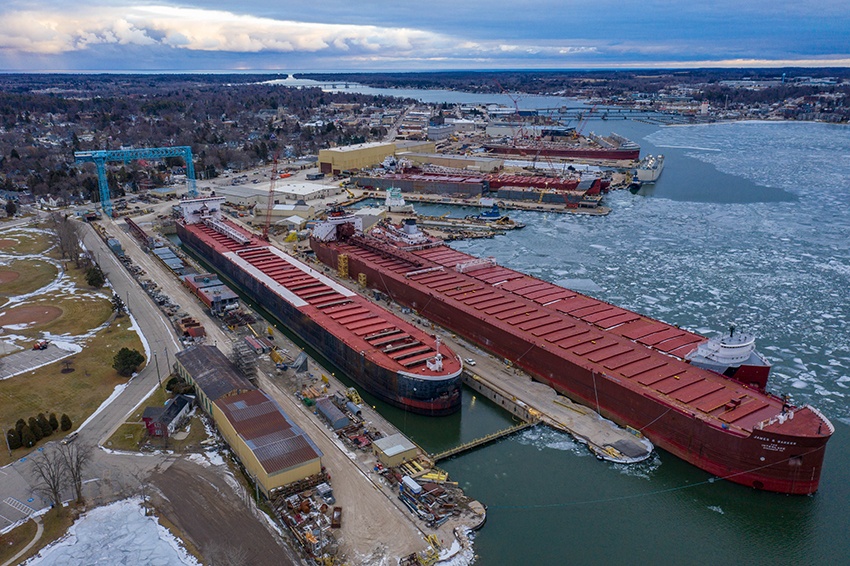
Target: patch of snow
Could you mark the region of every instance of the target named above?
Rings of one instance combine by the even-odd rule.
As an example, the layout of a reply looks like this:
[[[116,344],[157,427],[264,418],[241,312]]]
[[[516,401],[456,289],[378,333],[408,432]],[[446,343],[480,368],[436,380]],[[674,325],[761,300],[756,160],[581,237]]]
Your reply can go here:
[[[146,360],[148,360],[148,364],[152,359],[152,355],[150,346],[147,340],[133,315],[128,313],[131,322],[130,326],[130,330],[134,331],[139,337],[142,343]]]
[[[439,554],[439,560],[435,563],[444,566],[470,566],[475,560],[475,555],[472,542],[473,537],[471,530],[464,526],[459,526],[454,531],[456,538],[452,543],[450,548],[441,550]]]
[[[105,400],[101,404],[79,427],[78,430],[81,430],[92,420],[110,404],[115,400],[126,387],[127,384],[118,384],[115,388],[110,396]]]
[[[75,354],[82,352],[82,347],[74,343],[57,340],[51,340],[51,344],[65,351]]]
[[[205,467],[209,467],[211,465],[209,461],[205,458],[203,454],[193,453],[185,456],[186,460]]]
[[[103,446],[98,447],[104,452],[111,455],[116,455],[137,456],[142,457],[146,455],[145,453],[139,452],[128,451],[116,450],[104,447]]]
[[[717,513],[721,514],[725,514],[725,513],[721,507],[717,506],[708,506],[708,509]]]
[[[159,566],[198,565],[197,561],[183,548],[178,539],[152,516],[145,516],[138,497],[118,502],[91,510],[78,519],[70,528],[66,536],[45,548],[26,564],[47,566],[73,564],[155,564]]]
[[[225,466],[225,461],[219,453],[214,451],[207,451],[203,453],[195,453],[185,456],[188,460],[204,467],[217,466]]]
[[[27,322],[25,323],[3,325],[2,328],[12,330],[23,330],[35,323],[31,322]]]
[[[216,466],[225,466],[225,461],[221,454],[217,452],[213,451],[206,451],[205,454],[207,459],[211,465]]]

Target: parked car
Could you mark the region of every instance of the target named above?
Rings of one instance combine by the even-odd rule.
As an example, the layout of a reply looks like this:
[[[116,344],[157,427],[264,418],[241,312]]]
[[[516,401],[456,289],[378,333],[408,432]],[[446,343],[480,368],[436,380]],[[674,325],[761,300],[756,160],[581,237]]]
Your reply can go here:
[[[78,432],[73,432],[61,440],[61,444],[65,445],[69,444],[75,440],[76,440],[77,436],[78,436]]]
[[[476,361],[474,359],[470,358],[466,358],[464,361],[467,365],[471,366],[475,366],[476,365]]]

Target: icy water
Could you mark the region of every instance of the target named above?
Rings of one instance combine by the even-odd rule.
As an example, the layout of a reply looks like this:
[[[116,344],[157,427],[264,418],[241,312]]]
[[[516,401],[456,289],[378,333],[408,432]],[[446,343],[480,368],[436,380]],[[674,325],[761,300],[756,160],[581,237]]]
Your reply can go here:
[[[812,403],[833,420],[837,430],[828,447],[820,492],[808,498],[764,493],[717,480],[665,452],[635,468],[600,463],[567,436],[540,427],[447,462],[445,467],[470,493],[490,507],[488,523],[475,540],[481,564],[640,563],[846,563],[850,546],[847,536],[850,495],[850,333],[848,329],[850,285],[850,127],[803,123],[742,123],[661,128],[630,122],[611,125],[612,129],[641,143],[644,153],[665,153],[666,167],[657,185],[636,195],[620,191],[605,197],[613,212],[604,218],[532,213],[511,213],[528,227],[494,239],[453,243],[456,248],[479,256],[494,256],[500,263],[704,334],[723,331],[730,323],[757,334],[759,347],[773,364],[771,390],[791,394],[796,403]],[[441,213],[439,207],[423,213]]]

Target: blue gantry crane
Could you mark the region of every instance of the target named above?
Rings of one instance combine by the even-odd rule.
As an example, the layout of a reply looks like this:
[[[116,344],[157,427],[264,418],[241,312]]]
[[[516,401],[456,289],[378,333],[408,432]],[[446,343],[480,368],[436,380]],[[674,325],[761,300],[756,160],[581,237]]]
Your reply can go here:
[[[88,162],[95,163],[98,175],[98,181],[102,210],[107,216],[112,217],[112,202],[106,176],[105,163],[122,161],[126,163],[132,160],[143,159],[160,159],[168,157],[183,157],[186,164],[186,171],[188,186],[188,193],[190,197],[198,197],[191,147],[187,146],[114,150],[99,150],[75,152],[75,162]]]

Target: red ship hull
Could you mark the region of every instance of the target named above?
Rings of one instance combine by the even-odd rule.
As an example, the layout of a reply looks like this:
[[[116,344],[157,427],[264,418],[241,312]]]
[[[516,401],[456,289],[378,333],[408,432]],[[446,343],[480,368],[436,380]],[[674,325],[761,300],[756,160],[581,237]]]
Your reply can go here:
[[[443,369],[432,370],[425,362],[434,356],[433,340],[422,332],[359,296],[339,287],[296,260],[234,225],[227,225],[247,241],[239,244],[199,223],[189,225],[178,221],[177,233],[184,245],[196,253],[241,290],[260,304],[283,324],[370,393],[399,408],[427,416],[442,416],[457,412],[461,406],[460,377],[462,366],[459,357],[444,346],[445,361]]]
[[[526,157],[545,156],[572,159],[625,160],[638,160],[640,155],[640,149],[627,150],[615,149],[572,148],[566,147],[561,148],[545,147],[540,148],[530,147],[498,145],[485,145],[484,148],[491,153],[522,156]]]
[[[473,277],[445,269],[434,258],[450,256],[450,262],[476,259],[445,247],[405,253],[368,237],[357,237],[344,242],[310,242],[319,260],[334,267],[341,252],[347,256],[350,274],[365,273],[368,284],[411,308],[511,362],[568,397],[598,410],[603,416],[642,431],[657,446],[721,478],[759,489],[792,494],[811,494],[818,488],[825,448],[833,426],[813,408],[803,407],[788,419],[781,400],[645,346],[612,331],[607,334],[583,320],[567,317],[547,299],[561,288],[498,266],[489,286],[485,274]],[[704,338],[658,323],[666,329],[656,335],[670,334],[677,355]],[[536,303],[505,289],[505,282],[515,275],[532,288],[538,288]],[[616,320],[627,320],[631,329],[656,322],[616,307]],[[581,300],[600,302],[578,295]]]

